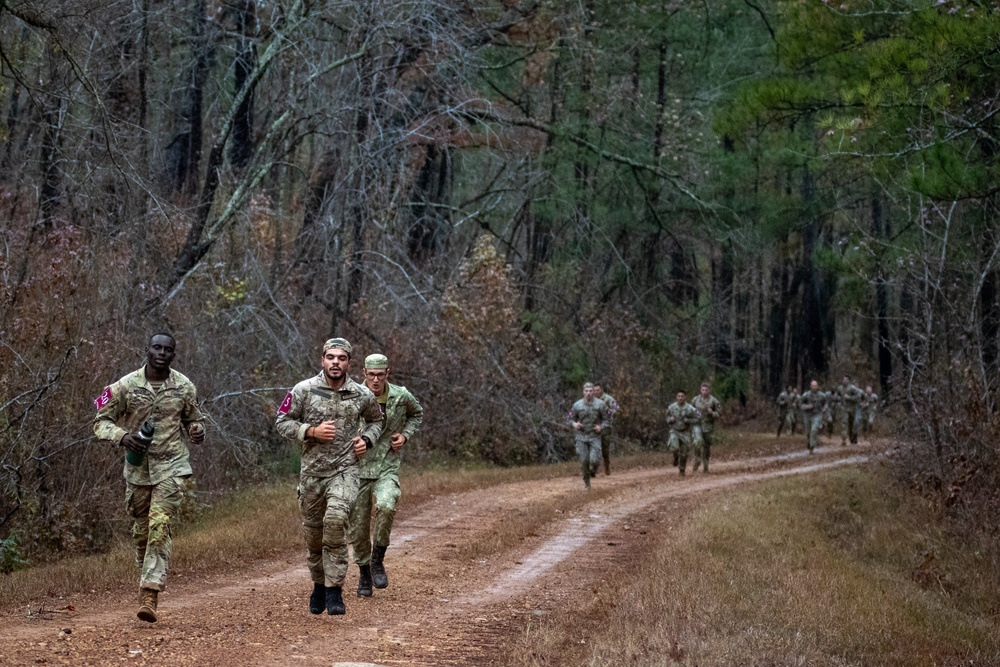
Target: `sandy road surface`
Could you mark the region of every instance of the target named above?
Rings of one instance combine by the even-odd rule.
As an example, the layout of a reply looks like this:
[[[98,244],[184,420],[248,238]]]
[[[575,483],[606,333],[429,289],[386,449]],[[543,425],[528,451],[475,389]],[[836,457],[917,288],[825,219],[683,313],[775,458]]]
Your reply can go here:
[[[306,609],[311,586],[302,555],[256,565],[252,571],[200,580],[175,579],[160,603],[160,622],[150,625],[134,619],[135,602],[100,598],[63,601],[76,611],[49,619],[0,618],[0,665],[72,664],[185,665],[463,665],[504,664],[504,647],[538,615],[573,613],[575,604],[595,594],[594,584],[612,569],[638,566],[631,557],[648,537],[666,530],[704,494],[783,475],[804,474],[865,461],[868,449],[821,448],[814,457],[801,452],[716,463],[710,475],[692,474],[680,479],[673,468],[636,469],[596,478],[592,492],[584,491],[578,477],[506,484],[463,493],[442,495],[399,516],[387,560],[391,585],[368,600],[354,597],[358,570],[352,564],[344,591],[349,613],[345,617],[313,616]]]

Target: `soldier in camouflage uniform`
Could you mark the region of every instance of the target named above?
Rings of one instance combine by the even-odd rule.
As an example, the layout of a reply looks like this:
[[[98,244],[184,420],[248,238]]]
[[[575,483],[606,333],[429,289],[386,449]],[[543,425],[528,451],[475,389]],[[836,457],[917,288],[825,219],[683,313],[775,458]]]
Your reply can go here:
[[[597,474],[600,464],[601,448],[600,435],[607,423],[608,418],[606,403],[594,397],[594,386],[588,382],[583,387],[584,397],[574,403],[566,419],[575,431],[575,440],[576,450],[580,459],[585,488],[589,489],[591,477]]]
[[[607,427],[602,430],[600,435],[601,441],[601,451],[604,464],[604,468],[606,476],[610,474],[610,465],[611,439],[614,417],[621,408],[614,397],[604,391],[601,385],[595,383],[594,388],[594,396],[605,403],[607,410]]]
[[[823,392],[825,402],[823,410],[823,422],[828,436],[832,436],[834,432],[834,425],[837,412],[840,407],[839,395],[832,391]]]
[[[842,446],[846,446],[848,440],[853,444],[857,443],[857,433],[861,419],[861,402],[863,395],[862,390],[851,383],[849,376],[844,375],[841,384],[834,390],[840,409]]]
[[[699,395],[692,400],[691,405],[701,414],[701,423],[695,427],[695,460],[694,471],[698,470],[702,463],[707,474],[711,447],[714,443],[714,424],[716,419],[721,413],[722,404],[710,392],[710,384],[706,382],[701,385]]]
[[[132,529],[136,562],[141,567],[140,584],[140,607],[136,615],[142,620],[155,623],[158,597],[166,582],[172,545],[171,525],[179,510],[192,472],[187,444],[200,445],[204,440],[203,417],[197,404],[195,385],[184,375],[170,368],[175,356],[176,342],[171,334],[155,334],[150,338],[146,349],[147,359],[145,365],[108,386],[94,402],[98,410],[92,427],[97,438],[112,442],[144,457],[138,466],[125,461],[126,509],[133,522]],[[147,419],[155,426],[152,442],[147,445],[135,435]]]
[[[374,354],[365,359],[365,383],[375,396],[383,415],[382,433],[372,449],[366,453],[360,464],[360,489],[350,514],[351,539],[355,560],[360,570],[357,595],[366,597],[371,596],[373,583],[375,588],[387,588],[388,580],[383,561],[388,546],[400,490],[398,473],[400,465],[399,449],[410,440],[422,422],[423,410],[413,395],[404,386],[392,384],[387,381],[390,371],[387,356]],[[375,511],[374,539],[372,535],[372,518],[373,502]]]
[[[861,429],[863,433],[867,434],[872,431],[875,417],[878,405],[878,395],[873,392],[873,388],[870,385],[865,388],[864,394],[861,400],[861,408],[862,414]]]
[[[667,408],[667,423],[669,427],[668,448],[677,455],[677,465],[681,476],[686,475],[686,465],[689,450],[692,444],[693,429],[701,424],[701,415],[691,404],[686,402],[686,392],[678,391],[676,395],[676,401]]]
[[[358,493],[359,483],[358,460],[378,441],[382,431],[382,413],[375,397],[367,387],[357,383],[348,375],[352,345],[342,337],[325,341],[321,360],[322,370],[318,375],[298,383],[285,397],[276,415],[276,428],[282,436],[303,443],[298,500],[303,522],[303,532],[308,552],[307,561],[314,587],[309,602],[310,613],[319,614],[325,608],[330,616],[347,613],[341,593],[348,565],[349,514]]]
[[[803,417],[805,433],[807,440],[808,453],[813,453],[817,445],[827,406],[827,394],[819,390],[819,383],[813,379],[810,384],[810,389],[802,394],[800,403]]]
[[[797,418],[798,408],[798,395],[793,386],[789,385],[786,390],[781,392],[777,398],[776,403],[779,410],[779,423],[777,431],[777,437],[780,437],[783,430],[787,430],[793,436],[795,432],[795,423]]]

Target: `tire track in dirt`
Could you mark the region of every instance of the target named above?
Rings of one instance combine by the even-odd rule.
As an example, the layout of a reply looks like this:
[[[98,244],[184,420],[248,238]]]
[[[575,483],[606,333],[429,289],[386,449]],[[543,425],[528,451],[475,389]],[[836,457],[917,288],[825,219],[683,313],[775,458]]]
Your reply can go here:
[[[864,461],[857,448],[825,447],[804,466],[805,454],[794,453],[723,461],[713,465],[713,473],[679,479],[674,468],[648,468],[623,471],[595,480],[595,490],[588,495],[577,476],[513,483],[433,498],[398,519],[391,555],[392,586],[370,599],[349,598],[347,617],[310,616],[304,611],[309,587],[307,570],[300,558],[285,558],[260,566],[236,583],[228,574],[184,583],[165,596],[161,622],[151,626],[133,620],[131,607],[106,603],[54,621],[16,622],[0,618],[0,664],[105,664],[125,659],[131,664],[205,664],[224,660],[231,664],[328,665],[335,660],[390,664],[464,665],[503,661],[498,648],[523,625],[524,616],[541,610],[518,608],[513,601],[544,579],[555,589],[551,601],[570,597],[571,591],[560,590],[569,562],[616,524],[640,512],[701,493],[788,474],[799,474]],[[460,558],[458,545],[487,541],[505,522],[515,519],[544,522],[535,534],[526,535],[521,543],[474,558]],[[540,507],[565,507],[549,517],[533,517]],[[352,596],[357,570],[352,566],[344,592]],[[74,634],[53,642],[59,627],[73,627]],[[594,564],[585,576],[599,577],[599,564]]]

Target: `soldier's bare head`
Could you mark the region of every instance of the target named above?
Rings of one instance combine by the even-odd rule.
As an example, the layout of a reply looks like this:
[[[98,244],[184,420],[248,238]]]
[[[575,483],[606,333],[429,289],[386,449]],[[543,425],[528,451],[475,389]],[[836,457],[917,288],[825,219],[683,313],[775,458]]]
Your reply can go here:
[[[584,383],[583,390],[584,398],[589,401],[594,395],[594,386],[591,382]]]
[[[810,383],[810,389],[813,391],[817,391],[819,388],[819,384],[817,380],[812,380]]]
[[[846,385],[850,383],[850,378],[847,374],[842,377],[842,384]]]
[[[874,388],[870,385],[867,385],[865,388],[865,392],[868,393],[872,393],[873,389]]]
[[[683,405],[686,401],[686,392],[682,390],[678,390],[676,394],[676,402]]]
[[[700,394],[704,397],[708,397],[710,393],[710,384],[707,382],[702,382],[700,389]]]
[[[161,378],[168,374],[170,365],[174,359],[176,343],[173,336],[168,333],[155,333],[150,337],[146,348],[148,377],[152,375],[151,379]]]
[[[593,383],[594,397],[601,398],[604,393],[602,386],[598,383]]]

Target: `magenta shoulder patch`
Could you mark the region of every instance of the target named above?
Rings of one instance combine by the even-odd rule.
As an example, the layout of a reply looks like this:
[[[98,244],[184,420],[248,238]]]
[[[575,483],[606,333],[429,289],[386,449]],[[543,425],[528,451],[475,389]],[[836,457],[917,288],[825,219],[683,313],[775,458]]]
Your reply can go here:
[[[278,414],[287,414],[290,410],[292,403],[292,393],[288,392],[285,397],[280,406],[278,410]]]
[[[106,406],[111,401],[113,396],[111,387],[109,386],[105,388],[102,394],[93,401],[97,409],[99,410]]]

